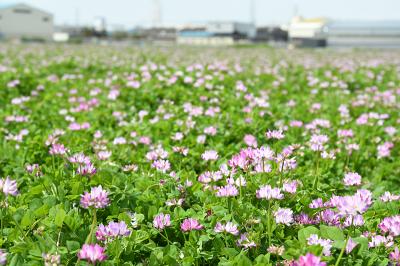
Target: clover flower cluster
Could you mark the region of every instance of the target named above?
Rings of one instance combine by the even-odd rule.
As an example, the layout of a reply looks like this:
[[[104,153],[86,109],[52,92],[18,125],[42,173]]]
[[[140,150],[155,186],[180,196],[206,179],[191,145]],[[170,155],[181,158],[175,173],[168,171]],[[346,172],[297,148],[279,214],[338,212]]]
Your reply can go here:
[[[116,222],[111,221],[108,225],[106,225],[100,224],[96,232],[96,236],[97,240],[105,242],[110,242],[120,237],[122,237],[129,236],[131,232],[124,221]]]
[[[214,231],[217,233],[221,233],[225,232],[234,235],[238,235],[239,233],[238,226],[235,224],[231,222],[227,222],[226,224],[223,224],[219,222],[218,221],[214,228]]]
[[[107,256],[105,252],[105,248],[97,244],[84,244],[81,249],[77,254],[79,259],[82,260],[86,260],[92,264],[94,265],[98,262],[106,261],[107,257]]]
[[[104,208],[109,205],[108,191],[102,189],[104,188],[100,185],[97,187],[92,187],[90,192],[84,192],[84,193],[81,197],[80,203],[83,208],[87,209],[91,207],[96,209],[100,208]]]
[[[78,153],[73,155],[68,158],[69,162],[70,162],[77,165],[77,169],[76,172],[78,175],[87,176],[94,176],[92,175],[96,174],[97,170],[94,165],[91,161],[90,158],[82,153]]]
[[[11,179],[8,177],[0,179],[0,189],[3,193],[6,196],[10,195],[15,196],[18,194],[17,182],[16,181]]]
[[[171,226],[171,224],[170,215],[168,214],[161,213],[157,215],[156,215],[153,220],[153,224],[154,228],[161,230],[162,230],[167,227]]]

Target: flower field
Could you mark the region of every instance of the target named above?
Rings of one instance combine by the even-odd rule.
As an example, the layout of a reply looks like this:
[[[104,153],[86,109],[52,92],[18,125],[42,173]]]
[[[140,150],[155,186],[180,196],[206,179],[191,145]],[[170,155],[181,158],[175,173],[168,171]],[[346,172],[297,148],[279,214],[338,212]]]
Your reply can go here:
[[[299,266],[328,265],[400,265],[400,153],[400,53],[396,51],[271,50],[266,48],[142,48],[83,46],[0,46],[0,173],[1,235],[0,265],[290,265]]]

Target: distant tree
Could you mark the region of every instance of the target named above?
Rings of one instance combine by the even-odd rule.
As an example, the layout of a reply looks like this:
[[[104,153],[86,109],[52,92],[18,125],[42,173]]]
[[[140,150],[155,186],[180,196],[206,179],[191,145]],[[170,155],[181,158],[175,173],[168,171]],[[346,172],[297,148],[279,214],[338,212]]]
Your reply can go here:
[[[127,32],[125,31],[116,31],[114,32],[113,32],[111,36],[112,36],[113,39],[118,40],[124,40],[128,38],[129,37]]]

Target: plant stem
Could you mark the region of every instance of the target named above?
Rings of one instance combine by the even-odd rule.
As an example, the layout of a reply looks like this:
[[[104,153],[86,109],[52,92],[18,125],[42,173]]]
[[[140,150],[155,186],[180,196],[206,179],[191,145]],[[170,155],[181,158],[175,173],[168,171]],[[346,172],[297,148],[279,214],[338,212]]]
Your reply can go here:
[[[349,238],[349,234],[342,249],[337,260],[335,264],[335,266],[338,266],[343,255],[347,245]]]
[[[228,203],[228,205],[229,213],[232,214],[232,206],[231,197],[227,197]]]
[[[285,157],[282,162],[281,169],[280,167],[280,172],[279,185],[282,186],[283,178],[283,170],[285,161]]]
[[[4,218],[4,214],[5,215],[3,211],[4,209],[3,207],[1,210],[1,234],[2,238],[4,237],[3,234]],[[5,204],[3,201],[2,204]]]
[[[168,236],[167,232],[165,230],[165,237],[164,234],[163,235],[160,231],[160,235],[166,240],[169,245],[171,245],[172,244],[169,239]]]
[[[90,232],[85,242],[87,244],[91,243],[92,241],[93,235],[95,228],[97,224],[97,220],[96,209],[93,209],[93,219]]]
[[[351,228],[348,229],[347,237],[345,243],[343,247],[335,264],[335,266],[338,266],[342,257],[347,246],[348,242],[350,238],[350,230]],[[350,228],[351,227],[352,227],[354,219],[354,215],[351,220]]]
[[[316,169],[314,173],[315,177],[313,185],[313,189],[317,189],[318,185],[319,177],[319,167],[320,155],[318,155],[316,165]]]
[[[271,217],[270,213],[271,215],[270,208],[270,201],[268,200],[267,218],[267,223],[268,239],[268,248],[271,244],[271,227],[270,220]]]

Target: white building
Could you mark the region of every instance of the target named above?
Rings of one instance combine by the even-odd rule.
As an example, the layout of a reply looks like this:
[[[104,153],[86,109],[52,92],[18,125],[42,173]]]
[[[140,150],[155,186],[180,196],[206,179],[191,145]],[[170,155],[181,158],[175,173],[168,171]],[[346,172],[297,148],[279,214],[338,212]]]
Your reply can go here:
[[[327,24],[328,20],[324,18],[319,18],[307,19],[297,16],[296,15],[291,21],[288,27],[288,36],[291,43],[297,46],[325,46],[326,41],[325,38],[325,25]]]
[[[106,18],[104,17],[96,17],[94,21],[94,23],[93,25],[96,32],[105,32],[107,31],[107,27]]]
[[[331,21],[324,26],[324,31],[328,47],[360,47],[393,48],[400,48],[400,21]]]
[[[14,4],[16,5],[0,6],[0,36],[4,38],[35,38],[50,39],[52,38],[54,25],[53,20],[53,15],[47,12],[33,7],[25,4]]]
[[[288,27],[289,39],[291,43],[296,46],[305,46],[309,47],[322,46],[348,48],[360,47],[393,48],[400,48],[400,21],[346,21],[330,20],[322,18],[308,19],[304,19],[300,17],[294,17]]]

